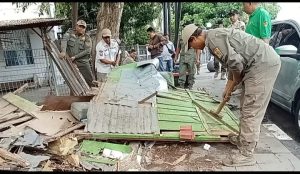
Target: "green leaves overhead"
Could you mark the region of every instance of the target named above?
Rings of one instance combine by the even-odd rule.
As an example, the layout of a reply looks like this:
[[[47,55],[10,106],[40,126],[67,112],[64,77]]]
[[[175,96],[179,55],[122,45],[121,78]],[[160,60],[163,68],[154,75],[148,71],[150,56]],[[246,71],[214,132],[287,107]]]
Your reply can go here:
[[[185,25],[192,23],[198,24],[200,26],[205,26],[205,24],[209,22],[213,24],[213,25],[219,20],[223,20],[225,27],[229,25],[230,23],[228,15],[229,11],[235,9],[239,11],[241,15],[240,16],[241,20],[245,22],[249,21],[248,20],[248,15],[244,12],[243,11],[243,6],[241,2],[236,2],[224,3],[220,2],[212,3],[193,3],[185,2],[183,3],[182,12],[182,24]],[[280,7],[276,4],[278,3],[261,3],[261,4],[271,15],[272,19],[275,19],[280,9]]]
[[[151,2],[140,3],[130,2],[125,2],[121,21],[120,28],[120,33],[126,44],[130,45],[135,44],[146,44],[148,41],[147,33],[146,32],[147,26],[151,24],[155,19],[159,17],[162,9],[162,7],[161,3]]]

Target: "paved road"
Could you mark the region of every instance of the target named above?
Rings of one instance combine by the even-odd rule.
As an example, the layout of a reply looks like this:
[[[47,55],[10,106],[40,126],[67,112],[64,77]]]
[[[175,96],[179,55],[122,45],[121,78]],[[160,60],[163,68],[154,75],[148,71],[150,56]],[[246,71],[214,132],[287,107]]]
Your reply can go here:
[[[266,115],[267,113],[269,118],[270,118],[268,123],[272,124],[273,123],[294,140],[280,140],[282,144],[284,144],[286,148],[288,148],[294,155],[300,159],[300,135],[298,135],[296,131],[296,127],[294,123],[294,119],[290,115],[289,113],[283,110],[274,104],[270,103],[267,110]],[[194,87],[195,89],[200,88],[206,88],[212,95],[213,96],[218,99],[221,100],[221,95],[222,91],[224,88],[226,81],[222,80],[219,80],[220,76],[220,74],[218,79],[213,79],[213,77],[214,73],[208,71],[206,67],[206,65],[202,65],[200,70],[200,75],[196,75],[195,83]],[[228,103],[239,105],[239,101],[238,96],[232,96],[230,102]],[[238,110],[234,112],[239,112]]]
[[[295,141],[285,140],[281,140],[282,144],[284,144],[294,155],[300,159],[300,135],[298,134],[297,133],[297,128],[294,122],[294,119],[289,113],[270,102],[266,114],[267,114],[269,118],[269,122],[276,124],[276,125],[294,140]]]

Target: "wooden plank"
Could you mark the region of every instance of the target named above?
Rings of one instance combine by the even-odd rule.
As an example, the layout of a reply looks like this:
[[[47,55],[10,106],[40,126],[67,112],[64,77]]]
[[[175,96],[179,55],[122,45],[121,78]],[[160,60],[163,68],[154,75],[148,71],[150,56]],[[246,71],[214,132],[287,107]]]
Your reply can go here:
[[[159,117],[159,121],[173,121],[178,122],[193,123],[198,123],[200,122],[199,118],[195,117],[188,117],[182,116],[172,115],[160,114]]]
[[[214,116],[214,115],[209,113],[211,112],[205,108],[198,103],[196,101],[195,104],[201,109],[202,109],[209,114],[211,114],[209,115],[217,121],[223,124],[229,128],[231,130],[236,133],[237,133],[240,131],[236,128],[235,128],[226,122],[227,121],[222,120],[222,118],[217,117],[219,116]]]
[[[59,132],[51,137],[45,140],[48,142],[54,141],[55,140],[65,135],[66,135],[75,130],[85,126],[85,124],[83,123],[79,123],[75,125]]]
[[[157,111],[158,109],[158,114],[162,114],[175,115],[180,115],[189,116],[193,116],[198,117],[198,116],[196,112],[180,111],[171,110],[158,108]]]
[[[19,118],[25,115],[27,113],[23,112],[18,112],[20,113],[11,113],[6,115],[2,117],[0,117],[0,123],[6,122],[6,121]]]
[[[28,126],[29,127],[37,131],[46,135],[50,136],[54,135],[60,131],[66,129],[75,123],[79,122],[71,115],[70,111],[37,111],[33,113],[37,116],[38,119],[32,121]]]
[[[90,90],[90,88],[87,84],[81,73],[79,72],[78,68],[74,66],[73,62],[72,62],[68,59],[61,59],[59,56],[59,51],[57,47],[54,42],[46,38],[46,48],[47,50],[50,54],[50,56],[53,60],[57,66],[63,77],[67,83],[73,93],[77,96],[87,95]]]
[[[210,134],[210,130],[208,125],[205,119],[204,117],[203,119],[203,117],[199,109],[199,108],[196,107],[197,113],[199,117],[199,118],[201,121],[206,131],[206,132]]]
[[[25,84],[13,92],[13,94],[18,94],[22,92],[28,87],[28,83],[25,83]]]
[[[187,107],[176,106],[172,105],[164,104],[159,104],[158,107],[159,108],[172,110],[181,111],[196,112],[195,106]]]
[[[174,96],[173,97],[181,98],[186,100],[190,99],[189,98],[187,94],[182,94],[178,93],[171,91],[173,92],[160,92],[160,94],[167,96],[172,96],[170,97]]]
[[[0,132],[0,137],[2,138],[7,137],[18,136],[20,131],[21,133],[25,128],[27,126],[31,123],[34,119],[23,123],[16,126],[10,126],[10,128],[2,132]]]
[[[74,94],[74,95],[78,96],[79,95],[79,91],[77,90],[76,85],[73,81],[71,81],[69,74],[67,71],[66,67],[64,63],[62,61],[58,56],[58,53],[55,53],[55,52],[52,48],[49,42],[46,42],[46,48],[50,56],[54,62],[57,66],[57,67],[62,75],[64,79],[67,83],[71,90]]]
[[[76,79],[79,83],[79,85],[84,89],[82,90],[86,91],[90,90],[90,88],[82,75],[79,70],[70,59],[68,55],[66,55],[66,58],[68,59],[64,59],[65,63],[69,67],[71,71],[74,75]],[[59,51],[56,45],[53,41],[50,40],[50,43],[53,49],[54,50],[58,53]]]
[[[203,132],[206,132],[202,124],[200,123],[187,123],[177,122],[163,121],[159,121],[159,127],[161,131],[164,130],[177,130],[179,131],[181,126],[185,126],[192,125],[193,132],[194,131]]]
[[[11,113],[17,110],[18,110],[18,108],[14,106],[9,104],[10,105],[8,105],[0,110],[0,118],[6,116],[6,115]]]
[[[162,98],[169,99],[174,102],[174,100],[178,101],[176,100],[181,101],[188,101],[188,99],[186,99],[174,96],[163,94],[158,93],[157,96],[157,97]]]
[[[20,166],[24,167],[28,167],[30,164],[29,162],[24,159],[20,156],[16,154],[14,154],[2,148],[0,148],[0,157],[4,159],[9,160],[16,163]]]
[[[229,124],[228,123],[217,116],[214,116],[216,115],[210,113],[210,109],[209,111],[206,107],[204,107],[195,100],[194,99],[193,95],[188,91],[187,92],[192,100],[193,103],[198,107],[206,112],[216,120],[220,122],[226,126],[227,127],[234,132],[238,133],[239,132],[238,129],[237,129]]]
[[[159,97],[157,97],[157,103],[160,104],[167,104],[176,106],[189,107],[193,107],[192,101],[191,100],[189,101],[182,101],[170,99]]]
[[[12,93],[9,93],[5,95],[2,98],[4,99],[15,106],[29,114],[33,116],[34,118],[35,116],[35,115],[31,113],[40,109],[38,106],[31,102],[27,100]]]
[[[0,109],[6,107],[8,105],[10,104],[5,100],[1,98],[0,99]]]
[[[179,133],[175,134],[157,134],[159,135],[153,134],[124,134],[104,133],[93,133],[95,134],[89,133],[76,133],[76,136],[78,140],[84,139],[103,140],[135,140],[144,141],[142,140],[149,141],[182,141],[180,138]],[[220,136],[206,135],[197,135],[194,140],[188,142],[219,142],[221,141],[228,142],[228,139],[226,139],[222,140]]]
[[[15,124],[27,121],[33,118],[30,116],[25,116],[18,119],[14,120],[13,120],[6,122],[0,124],[0,129],[8,127]]]

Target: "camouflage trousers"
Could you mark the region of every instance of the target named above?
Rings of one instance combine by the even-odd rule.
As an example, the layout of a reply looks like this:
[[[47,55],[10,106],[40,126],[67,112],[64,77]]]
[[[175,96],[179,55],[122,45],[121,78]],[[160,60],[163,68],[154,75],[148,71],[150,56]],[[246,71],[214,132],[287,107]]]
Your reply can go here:
[[[240,114],[241,112],[240,123],[239,140],[242,148],[246,148],[249,153],[253,153],[255,146],[259,139],[260,129],[261,123],[265,114],[267,107],[271,97],[272,91],[275,81],[280,69],[280,62],[279,64],[271,66],[261,64],[257,67],[252,67],[252,71],[251,69],[250,72],[246,73],[244,78],[242,82],[242,92],[240,102]]]
[[[184,87],[186,80],[186,76],[188,72],[188,76],[189,74],[187,81],[188,79],[188,86],[189,88],[192,87],[195,82],[195,62],[192,58],[192,60],[188,62],[182,61],[180,62],[179,67],[179,75],[178,82],[179,86]]]

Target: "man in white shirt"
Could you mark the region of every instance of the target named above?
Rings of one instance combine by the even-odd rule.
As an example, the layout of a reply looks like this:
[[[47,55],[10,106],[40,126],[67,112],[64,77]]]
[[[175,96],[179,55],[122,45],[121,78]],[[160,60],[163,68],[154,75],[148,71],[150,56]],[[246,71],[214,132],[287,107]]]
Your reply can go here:
[[[170,40],[169,42],[169,37],[167,33],[165,36],[164,34],[165,40],[166,38],[166,43],[163,47],[163,50],[162,55],[163,59],[166,64],[165,70],[169,72],[172,72],[173,70],[173,62],[172,55],[175,54],[175,49],[174,45]]]
[[[95,63],[97,74],[97,80],[101,82],[105,82],[107,78],[107,74],[111,72],[111,71],[115,66],[119,64],[119,57],[120,55],[119,46],[116,40],[112,39],[111,38],[111,31],[108,29],[103,29],[102,32],[102,37],[101,41],[97,44],[96,49],[96,56]]]

